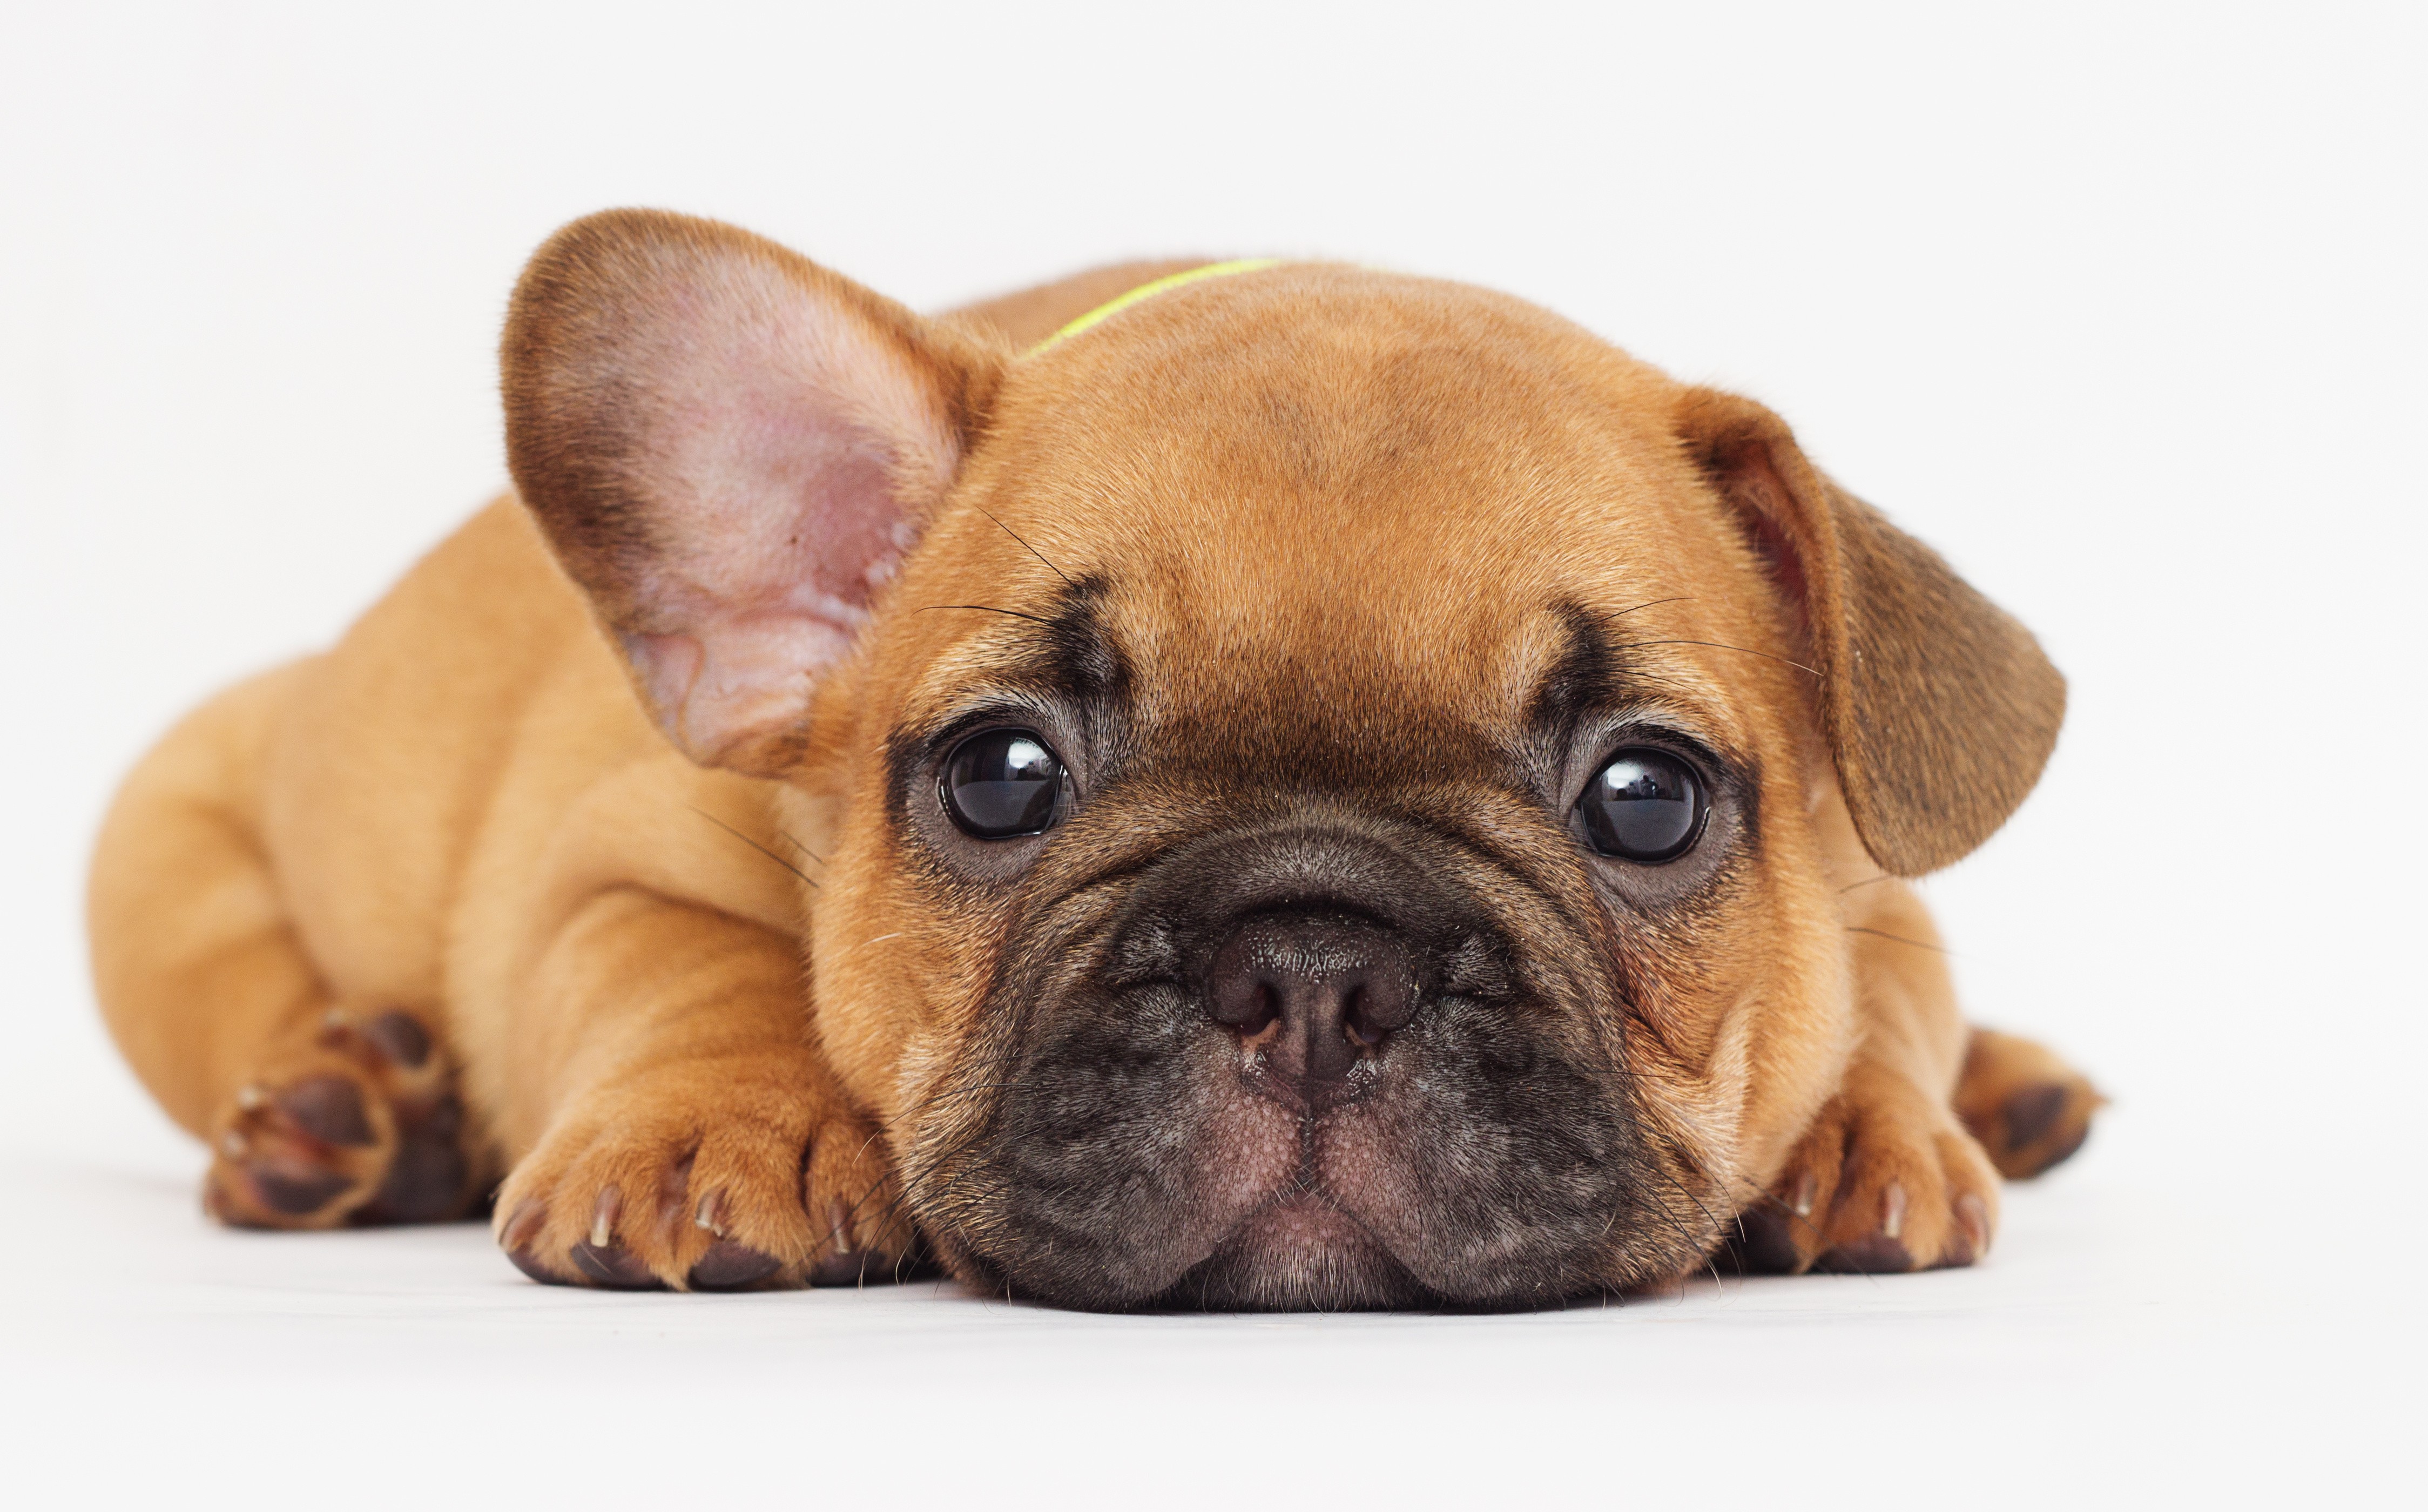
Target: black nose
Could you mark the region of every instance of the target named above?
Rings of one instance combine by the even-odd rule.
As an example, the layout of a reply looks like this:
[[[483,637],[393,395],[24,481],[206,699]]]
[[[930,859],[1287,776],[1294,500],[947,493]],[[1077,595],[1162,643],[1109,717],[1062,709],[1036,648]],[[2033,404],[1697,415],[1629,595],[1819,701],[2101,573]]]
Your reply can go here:
[[[1413,1018],[1420,996],[1412,952],[1397,933],[1364,920],[1328,913],[1255,914],[1242,923],[1213,957],[1206,981],[1212,1015],[1252,1048],[1264,1049],[1266,1069],[1310,1099],[1337,1087],[1353,1067]]]

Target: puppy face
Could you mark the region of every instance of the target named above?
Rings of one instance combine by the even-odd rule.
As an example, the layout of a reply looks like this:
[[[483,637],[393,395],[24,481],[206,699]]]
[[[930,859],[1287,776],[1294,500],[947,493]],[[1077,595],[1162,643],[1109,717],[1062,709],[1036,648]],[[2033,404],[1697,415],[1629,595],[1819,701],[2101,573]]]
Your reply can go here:
[[[2031,785],[2062,698],[2026,634],[1808,466],[1766,411],[1672,382],[1538,310],[1468,288],[1334,268],[1286,267],[1180,288],[1025,357],[913,319],[762,242],[670,218],[620,217],[572,227],[535,260],[507,340],[510,436],[522,489],[632,658],[642,694],[694,753],[781,778],[797,819],[836,836],[811,915],[809,956],[818,1029],[839,1072],[883,1119],[910,1212],[949,1266],[974,1282],[1081,1306],[1321,1307],[1534,1302],[1669,1276],[1698,1264],[1744,1193],[1834,1087],[1852,1013],[1834,889],[1872,867],[1922,871],[1977,845]],[[667,377],[677,351],[712,377]]]

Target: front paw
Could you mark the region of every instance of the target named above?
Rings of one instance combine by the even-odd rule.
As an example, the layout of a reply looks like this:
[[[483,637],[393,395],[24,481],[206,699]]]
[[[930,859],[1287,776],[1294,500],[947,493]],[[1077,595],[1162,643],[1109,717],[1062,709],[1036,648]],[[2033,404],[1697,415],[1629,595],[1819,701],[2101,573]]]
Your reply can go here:
[[[564,1115],[509,1177],[500,1196],[498,1240],[517,1267],[542,1282],[626,1290],[739,1290],[892,1279],[912,1253],[912,1233],[900,1214],[885,1154],[873,1127],[833,1094],[805,1053],[682,1062],[652,1069],[586,1095]]]
[[[1746,1271],[1780,1274],[1824,1272],[1889,1273],[1970,1265],[1988,1252],[1997,1218],[1998,1176],[1978,1143],[1958,1123],[1950,1110],[1900,1076],[1860,1068],[1840,1094],[1826,1105],[1769,1189],[1740,1213],[1732,1253]]]

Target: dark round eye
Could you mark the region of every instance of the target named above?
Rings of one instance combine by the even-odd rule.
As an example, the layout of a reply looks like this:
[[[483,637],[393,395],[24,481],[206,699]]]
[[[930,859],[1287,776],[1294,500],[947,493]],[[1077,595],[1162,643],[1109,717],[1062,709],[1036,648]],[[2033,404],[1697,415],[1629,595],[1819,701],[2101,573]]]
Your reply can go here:
[[[1058,758],[1035,732],[1023,730],[991,730],[960,741],[945,762],[941,778],[942,798],[957,827],[975,838],[993,840],[1037,834],[1052,826],[1063,784],[1064,769]]]
[[[1708,806],[1702,781],[1689,764],[1660,749],[1639,748],[1622,750],[1612,756],[1588,784],[1574,809],[1584,840],[1598,852],[1639,863],[1654,863],[1672,860],[1691,847],[1702,829]]]

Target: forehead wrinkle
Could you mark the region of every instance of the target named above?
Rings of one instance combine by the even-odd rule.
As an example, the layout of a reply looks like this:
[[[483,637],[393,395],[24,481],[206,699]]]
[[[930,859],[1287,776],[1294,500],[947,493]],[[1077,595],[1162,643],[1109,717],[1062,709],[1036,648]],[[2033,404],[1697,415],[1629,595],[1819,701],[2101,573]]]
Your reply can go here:
[[[1330,270],[1307,274],[1302,293],[1281,277],[1161,299],[1092,344],[1075,341],[1013,386],[972,494],[1068,573],[1118,562],[1130,601],[1116,637],[1141,678],[1183,707],[1227,700],[1246,712],[1310,683],[1329,687],[1336,700],[1384,698],[1515,729],[1529,691],[1507,666],[1529,656],[1507,631],[1512,603],[1572,600],[1612,613],[1698,587],[1711,601],[1662,607],[1618,621],[1610,640],[1703,640],[1771,648],[1708,569],[1728,533],[1662,422],[1668,382],[1572,327],[1464,290]],[[1711,710],[1720,724],[1755,668],[1723,664],[1740,653],[1663,645],[1627,653],[1649,693]],[[1007,537],[987,547],[992,570],[1046,574]],[[1291,699],[1321,718],[1342,711],[1310,697]]]
[[[1099,537],[1124,566],[1167,547],[1170,534],[1284,542],[1320,517],[1330,532],[1366,520],[1409,533],[1453,532],[1473,551],[1494,528],[1561,519],[1585,525],[1592,502],[1670,480],[1675,446],[1630,419],[1630,391],[1651,381],[1646,370],[1573,328],[1474,291],[1336,271],[1309,276],[1331,288],[1321,300],[1291,294],[1288,280],[1201,295],[1201,314],[1178,322],[1183,304],[1164,304],[1158,317],[1128,323],[1129,337],[1087,347],[1090,359],[1058,384],[1017,384],[982,469],[992,489],[1042,495],[1018,514],[1047,534]]]

